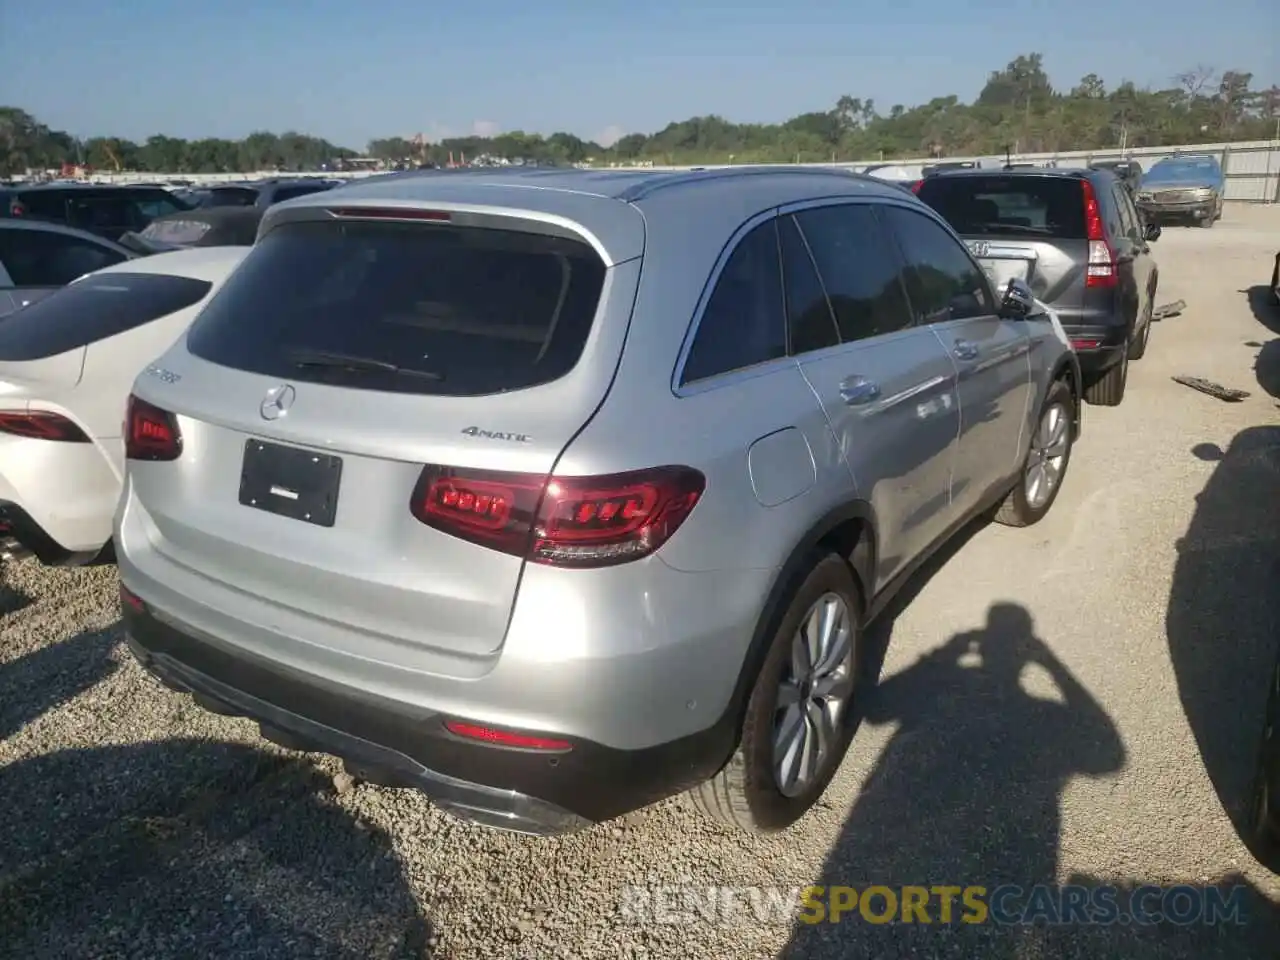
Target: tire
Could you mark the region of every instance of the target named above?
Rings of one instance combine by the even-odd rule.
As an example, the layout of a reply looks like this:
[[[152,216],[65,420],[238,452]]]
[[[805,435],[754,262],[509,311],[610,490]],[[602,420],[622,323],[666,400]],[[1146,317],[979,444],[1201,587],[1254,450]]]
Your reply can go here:
[[[861,652],[861,592],[847,561],[835,554],[815,555],[813,567],[795,590],[773,634],[763,664],[750,693],[739,744],[729,762],[713,778],[693,789],[690,796],[705,814],[733,828],[752,833],[774,833],[785,829],[801,818],[816,803],[839,768],[853,736]],[[792,642],[813,607],[829,596],[843,602],[848,618],[848,655],[840,659],[847,673],[843,682],[848,695],[835,723],[828,750],[807,784],[789,795],[780,786],[773,759],[781,685],[792,673]]]
[[[1131,343],[1129,350],[1129,361],[1139,361],[1146,353],[1151,333],[1152,321],[1152,316],[1154,308],[1154,301],[1149,298],[1144,321],[1141,325],[1141,331],[1136,340]]]
[[[1218,219],[1217,215],[1212,215],[1198,221],[1198,226],[1203,229],[1211,229]]]
[[[1086,387],[1084,395],[1087,402],[1092,405],[1113,407],[1121,404],[1126,390],[1129,358],[1129,347],[1126,343],[1120,362],[1115,364],[1100,378]]]
[[[997,509],[993,519],[1004,526],[1025,527],[1037,523],[1047,515],[1060,491],[1068,470],[1074,440],[1072,418],[1075,400],[1067,383],[1059,379],[1052,384],[1041,407],[1027,455],[1016,481]],[[1056,477],[1051,477],[1042,470],[1040,475],[1044,481],[1053,480],[1047,491],[1047,497],[1034,499],[1029,491],[1029,478],[1034,467],[1050,462],[1055,458],[1042,452],[1048,449],[1046,443],[1065,443],[1056,471]],[[1050,420],[1054,410],[1060,411],[1059,429],[1065,430],[1057,441],[1043,435],[1046,431],[1057,433]]]

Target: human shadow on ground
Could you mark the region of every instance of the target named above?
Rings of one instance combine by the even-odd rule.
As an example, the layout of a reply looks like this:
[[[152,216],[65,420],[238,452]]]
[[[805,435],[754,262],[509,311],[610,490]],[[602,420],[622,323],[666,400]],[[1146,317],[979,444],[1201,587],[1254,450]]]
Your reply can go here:
[[[60,642],[44,646],[8,662],[0,662],[0,740],[6,739],[28,724],[94,686],[112,673],[118,667],[112,655],[119,641],[118,624],[102,630],[86,631]]]
[[[1273,300],[1273,294],[1268,287],[1259,284],[1244,291],[1255,319],[1275,337],[1265,342],[1251,341],[1248,345],[1260,348],[1255,363],[1255,372],[1259,386],[1273,397],[1280,399],[1280,307]]]
[[[356,821],[333,801],[330,782],[305,760],[285,759],[248,746],[194,739],[67,750],[0,766],[0,926],[6,956],[29,958],[105,957],[170,958],[206,957],[269,958],[321,957],[351,959],[431,957],[432,932],[416,904],[385,831]]]
[[[951,923],[942,923],[938,897],[927,906],[928,922],[868,922],[856,909],[840,922],[796,923],[779,960],[842,960],[847,957],[949,957],[961,960],[1026,960],[1030,957],[1135,960],[1272,960],[1280,933],[1280,910],[1242,877],[1228,877],[1222,890],[1182,889],[1176,902],[1132,883],[1109,886],[1100,877],[1072,876],[1066,884],[1057,882],[1061,791],[1070,777],[1106,775],[1123,767],[1126,749],[1105,711],[1035,635],[1028,611],[1011,603],[992,606],[985,628],[959,635],[882,684],[865,709],[866,723],[898,723],[896,733],[869,777],[816,884],[856,888],[948,885],[985,887],[990,899],[998,887],[1007,888],[982,924],[961,923],[959,902]],[[1083,924],[1063,908],[1083,896],[1089,899]],[[1147,917],[1176,914],[1157,923],[1132,923],[1133,907],[1146,907]],[[1214,898],[1228,909],[1211,925],[1204,915]],[[887,905],[880,895],[870,913],[878,918]],[[1048,897],[1037,900],[1030,889],[1038,883]],[[1117,919],[1109,921],[1105,904],[1114,903]],[[1187,909],[1201,911],[1188,922]]]
[[[1222,807],[1247,843],[1251,835],[1252,793],[1270,676],[1280,639],[1280,425],[1251,427],[1238,433],[1225,451],[1212,444],[1197,445],[1192,454],[1217,464],[1199,496],[1188,529],[1179,542],[1166,619],[1166,631],[1181,704]]]
[[[863,722],[897,725],[897,730],[864,785],[817,883],[824,886],[981,885],[1052,883],[1056,876],[1059,827],[1058,801],[1063,785],[1074,775],[1100,775],[1120,770],[1125,760],[1124,744],[1107,714],[1035,634],[1030,614],[1018,604],[993,604],[985,628],[960,634],[870,692]],[[797,924],[780,958],[931,955],[1001,957],[1000,945],[1012,942],[1005,928],[989,925],[852,924]],[[1021,684],[1030,667],[1056,691],[1056,698],[1026,692]]]

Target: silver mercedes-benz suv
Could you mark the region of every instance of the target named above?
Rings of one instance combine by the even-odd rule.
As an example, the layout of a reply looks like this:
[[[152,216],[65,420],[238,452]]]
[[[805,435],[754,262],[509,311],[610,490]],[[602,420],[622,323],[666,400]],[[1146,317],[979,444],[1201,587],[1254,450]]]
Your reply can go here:
[[[267,211],[255,246],[179,342],[137,378],[127,414],[127,478],[115,528],[124,621],[135,656],[163,680],[209,709],[252,718],[273,742],[341,756],[355,776],[379,784],[420,788],[451,813],[506,829],[546,835],[602,821],[692,788],[706,810],[748,830],[784,829],[814,804],[839,766],[853,732],[863,629],[915,568],[970,519],[990,510],[1014,526],[1039,521],[1057,496],[1079,426],[1080,371],[1071,350],[1017,279],[998,294],[949,226],[911,195],[868,178],[792,167],[691,172],[502,171],[402,176],[291,201]]]

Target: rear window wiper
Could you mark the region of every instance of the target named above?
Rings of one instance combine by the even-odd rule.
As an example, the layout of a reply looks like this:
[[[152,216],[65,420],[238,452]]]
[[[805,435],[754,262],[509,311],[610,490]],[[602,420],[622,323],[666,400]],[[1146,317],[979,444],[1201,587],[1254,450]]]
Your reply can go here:
[[[965,233],[1027,233],[1039,235],[1053,235],[1052,228],[1036,226],[1014,224],[998,222],[980,223],[966,225]]]
[[[381,373],[433,381],[441,381],[445,378],[441,373],[405,367],[386,361],[338,352],[307,349],[286,350],[286,356],[296,368],[319,368],[339,370],[352,373]]]

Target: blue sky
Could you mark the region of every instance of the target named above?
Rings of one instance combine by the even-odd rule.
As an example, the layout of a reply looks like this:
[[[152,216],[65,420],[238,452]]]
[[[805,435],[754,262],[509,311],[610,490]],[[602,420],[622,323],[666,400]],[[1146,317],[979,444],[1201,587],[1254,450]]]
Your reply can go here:
[[[882,111],[954,92],[971,100],[990,73],[1020,53],[1040,51],[1055,86],[1068,87],[1086,72],[1097,72],[1111,85],[1128,78],[1141,85],[1169,86],[1173,75],[1197,63],[1253,71],[1257,87],[1280,81],[1280,4],[1275,0],[1171,0],[1137,5],[1109,0],[904,0],[681,3],[674,0],[598,0],[381,2],[190,0],[0,0],[0,103],[21,106],[49,125],[84,136],[114,134],[140,139],[152,134],[240,137],[255,129],[297,129],[361,150],[370,137],[422,133],[431,141],[452,134],[520,129],[548,133],[561,128],[595,140],[631,131],[653,132],[672,120],[714,112],[736,121],[777,121],[808,110],[829,109],[842,93],[873,99]]]

